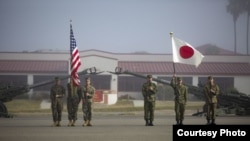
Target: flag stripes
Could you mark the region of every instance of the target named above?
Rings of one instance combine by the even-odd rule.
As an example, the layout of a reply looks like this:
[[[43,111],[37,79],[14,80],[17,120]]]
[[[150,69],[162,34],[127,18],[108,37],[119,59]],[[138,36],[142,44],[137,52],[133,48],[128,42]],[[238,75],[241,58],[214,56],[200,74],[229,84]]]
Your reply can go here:
[[[81,62],[79,52],[77,47],[75,38],[74,37],[73,32],[72,25],[70,25],[70,45],[71,61],[71,78],[73,82],[74,87],[75,86],[79,86],[80,84],[80,80],[78,74],[78,70],[81,65]]]

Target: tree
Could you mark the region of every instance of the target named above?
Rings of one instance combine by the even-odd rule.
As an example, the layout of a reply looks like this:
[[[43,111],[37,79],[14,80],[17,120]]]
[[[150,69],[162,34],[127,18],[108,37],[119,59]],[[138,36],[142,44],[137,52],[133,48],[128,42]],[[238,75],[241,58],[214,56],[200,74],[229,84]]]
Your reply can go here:
[[[228,13],[232,15],[233,16],[234,28],[234,53],[236,54],[237,45],[236,30],[236,22],[238,18],[242,11],[241,2],[240,0],[228,0],[229,3],[226,8]]]
[[[248,43],[249,35],[249,24],[250,10],[250,1],[248,0],[244,0],[240,2],[242,2],[242,6],[245,8],[243,9],[246,13],[247,11],[247,29],[246,33],[247,32],[246,37],[247,41],[246,39],[247,44],[246,42],[247,56],[249,54],[249,50],[248,52],[249,46],[249,41]]]

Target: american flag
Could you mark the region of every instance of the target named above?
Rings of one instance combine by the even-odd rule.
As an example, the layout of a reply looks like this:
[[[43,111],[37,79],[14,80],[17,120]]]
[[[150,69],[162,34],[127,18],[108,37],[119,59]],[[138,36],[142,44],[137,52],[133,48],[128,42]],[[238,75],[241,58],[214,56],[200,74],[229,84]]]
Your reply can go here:
[[[79,86],[80,84],[80,80],[78,74],[78,70],[81,65],[81,62],[79,53],[73,33],[72,25],[70,23],[70,45],[71,61],[71,78],[74,86]]]

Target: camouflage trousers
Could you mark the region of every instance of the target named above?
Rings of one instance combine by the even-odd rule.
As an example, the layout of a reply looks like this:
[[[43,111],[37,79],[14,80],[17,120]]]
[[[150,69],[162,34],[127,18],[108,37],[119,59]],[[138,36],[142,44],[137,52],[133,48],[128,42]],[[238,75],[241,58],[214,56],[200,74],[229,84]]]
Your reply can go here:
[[[82,104],[83,116],[84,121],[88,121],[87,120],[91,121],[92,117],[92,102],[90,102],[86,100],[84,100]]]
[[[184,120],[185,106],[185,104],[184,103],[180,103],[176,101],[175,102],[175,113],[176,121],[183,120]]]
[[[59,121],[61,121],[63,106],[63,99],[61,98],[57,98],[55,99],[51,102],[51,106],[53,119],[54,122]]]
[[[79,101],[78,97],[69,97],[71,98],[67,98],[67,106],[68,116],[68,120],[72,120],[76,121],[77,119],[77,114]]]
[[[155,101],[148,101],[144,100],[144,118],[145,120],[149,120],[153,121],[154,119],[154,113],[155,105]]]
[[[206,118],[208,120],[212,120],[210,119],[214,120],[216,117],[216,113],[217,103],[206,103],[206,109],[207,113]]]

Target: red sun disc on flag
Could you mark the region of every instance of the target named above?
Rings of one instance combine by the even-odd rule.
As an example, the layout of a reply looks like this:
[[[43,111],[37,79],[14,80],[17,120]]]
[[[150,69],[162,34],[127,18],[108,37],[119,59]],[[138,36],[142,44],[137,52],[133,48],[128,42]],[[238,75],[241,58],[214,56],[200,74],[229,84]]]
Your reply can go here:
[[[186,46],[181,46],[179,52],[181,57],[185,59],[191,58],[194,54],[194,50],[190,47],[185,45]]]

